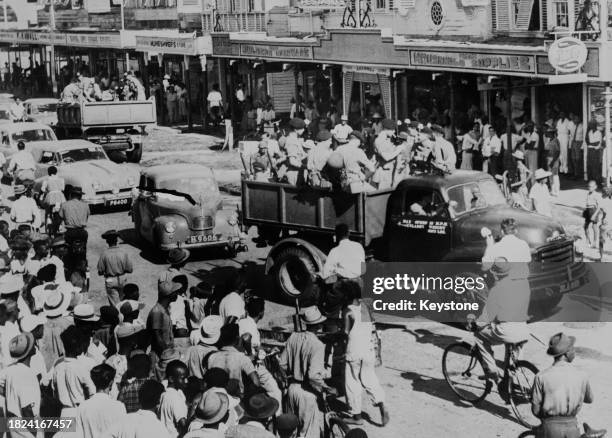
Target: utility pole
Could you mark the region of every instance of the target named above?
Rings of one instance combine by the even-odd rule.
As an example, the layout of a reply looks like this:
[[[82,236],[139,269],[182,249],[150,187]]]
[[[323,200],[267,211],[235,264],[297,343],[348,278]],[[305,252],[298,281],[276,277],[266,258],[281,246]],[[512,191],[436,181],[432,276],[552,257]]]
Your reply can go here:
[[[51,47],[50,56],[50,62],[49,66],[52,86],[52,91],[54,95],[57,95],[58,91],[55,66],[55,40],[54,36],[56,28],[55,15],[55,8],[54,4],[55,0],[50,0],[50,18],[51,42],[50,49]]]
[[[611,111],[612,93],[610,83],[607,82],[604,94],[605,102],[605,134],[605,147],[602,159],[603,174],[606,183],[606,187],[610,187],[610,176],[609,171],[612,160],[611,158],[612,150],[612,146],[611,142],[612,138],[611,127],[611,119],[610,121]]]

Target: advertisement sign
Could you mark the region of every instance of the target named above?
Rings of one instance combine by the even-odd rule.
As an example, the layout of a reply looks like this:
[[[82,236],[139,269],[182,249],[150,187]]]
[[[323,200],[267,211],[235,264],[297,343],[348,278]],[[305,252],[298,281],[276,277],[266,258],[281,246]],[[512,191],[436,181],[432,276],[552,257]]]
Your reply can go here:
[[[388,76],[390,75],[390,69],[387,68],[375,67],[367,65],[344,65],[342,69],[344,73],[348,72],[361,73],[367,73],[375,75],[379,75]]]
[[[89,47],[121,48],[121,39],[119,34],[97,34],[99,33],[92,34],[68,33],[66,36],[66,44],[70,46]]]
[[[85,7],[89,13],[107,13],[111,11],[111,5],[110,0],[85,0]]]
[[[253,44],[240,44],[240,55],[261,58],[293,59],[312,59],[313,57],[312,46],[277,46]]]
[[[581,68],[585,63],[587,58],[588,52],[584,43],[578,39],[573,37],[563,37],[553,42],[548,49],[548,60],[554,69],[561,73],[566,73],[575,72]]]
[[[136,36],[136,50],[144,52],[169,53],[172,54],[195,55],[197,46],[195,38],[169,38],[145,36]]]
[[[346,6],[345,0],[297,0],[296,6],[304,10],[343,10]]]
[[[447,52],[410,50],[410,59],[411,65],[415,66],[434,67],[452,69],[457,69],[476,70],[498,72],[535,73],[536,69],[535,57],[531,55],[515,55],[459,52]]]

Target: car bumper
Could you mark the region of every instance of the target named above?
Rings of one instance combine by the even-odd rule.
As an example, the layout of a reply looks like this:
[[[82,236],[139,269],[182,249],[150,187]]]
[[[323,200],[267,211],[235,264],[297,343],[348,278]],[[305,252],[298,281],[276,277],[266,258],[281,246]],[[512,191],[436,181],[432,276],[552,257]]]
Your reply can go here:
[[[246,251],[248,250],[245,241],[237,237],[230,240],[222,240],[207,242],[192,243],[184,242],[176,242],[160,243],[159,248],[164,251],[168,251],[176,248],[193,249],[202,249],[223,248],[232,249],[238,252]]]
[[[133,198],[131,192],[124,192],[117,194],[113,194],[97,195],[91,198],[84,197],[83,201],[90,205],[103,205],[111,207],[130,206]]]

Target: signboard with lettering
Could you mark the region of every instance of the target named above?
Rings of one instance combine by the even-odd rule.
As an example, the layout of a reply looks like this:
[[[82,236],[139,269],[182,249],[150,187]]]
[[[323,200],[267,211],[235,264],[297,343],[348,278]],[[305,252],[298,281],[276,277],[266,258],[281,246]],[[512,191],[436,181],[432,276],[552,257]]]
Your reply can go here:
[[[371,65],[344,65],[342,68],[344,73],[348,72],[363,73],[367,73],[375,75],[379,75],[390,76],[390,69],[386,68],[370,66]]]
[[[312,46],[277,46],[253,44],[240,44],[240,55],[259,58],[292,59],[312,59],[313,55]]]
[[[548,59],[551,65],[560,73],[568,73],[578,71],[585,63],[587,58],[588,52],[584,42],[574,37],[564,37],[554,41],[550,46],[548,50]]]
[[[136,36],[136,51],[174,54],[195,55],[197,47],[196,40],[195,38],[169,38],[145,36]]]
[[[304,10],[343,10],[346,6],[345,0],[297,0],[296,6]]]
[[[240,52],[238,44],[232,44],[227,33],[222,35],[211,35],[212,39],[212,51],[213,55],[218,56],[230,56],[234,55],[238,56]]]
[[[46,45],[47,44],[56,44],[63,45],[66,41],[65,34],[45,32],[25,31],[0,31],[0,42],[9,43],[36,44]]]
[[[507,54],[493,54],[462,52],[452,52],[432,51],[410,50],[410,63],[414,66],[432,67],[462,70],[475,70],[499,72],[526,73],[536,73],[536,68],[535,57],[531,55]]]
[[[66,44],[70,46],[89,47],[119,48],[121,47],[121,39],[119,34],[106,34],[94,33],[90,34],[70,33],[66,34]]]

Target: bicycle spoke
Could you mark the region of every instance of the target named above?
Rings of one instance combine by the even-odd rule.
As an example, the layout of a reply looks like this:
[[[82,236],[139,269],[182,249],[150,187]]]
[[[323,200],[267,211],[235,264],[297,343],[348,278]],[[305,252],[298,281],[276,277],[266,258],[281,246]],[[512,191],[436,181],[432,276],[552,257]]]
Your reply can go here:
[[[487,394],[490,388],[490,383],[482,378],[485,374],[480,361],[472,352],[471,347],[466,344],[453,344],[446,349],[443,358],[443,371],[447,382],[453,391],[462,399],[472,403],[476,403],[484,398]]]
[[[531,392],[534,380],[538,370],[533,364],[525,361],[518,361],[515,369],[511,372],[510,391],[510,400],[512,408],[516,416],[520,423],[529,428],[533,428],[539,425],[540,421],[531,413]]]

